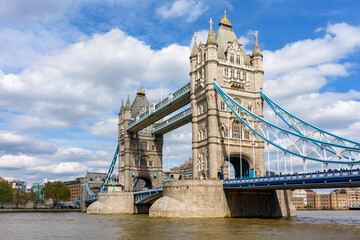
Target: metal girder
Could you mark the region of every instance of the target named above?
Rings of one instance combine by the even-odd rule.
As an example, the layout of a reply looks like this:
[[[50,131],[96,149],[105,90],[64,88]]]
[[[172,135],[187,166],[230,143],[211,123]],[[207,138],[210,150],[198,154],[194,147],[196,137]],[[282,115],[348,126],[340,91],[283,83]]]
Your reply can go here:
[[[292,128],[288,130],[271,123],[251,112],[233,99],[225,92],[221,88],[214,80],[214,85],[216,90],[232,112],[236,115],[239,120],[255,134],[261,138],[266,142],[274,146],[282,151],[296,156],[304,160],[309,160],[327,163],[336,163],[353,165],[360,163],[360,149],[358,145],[352,146],[316,139],[311,137],[311,135],[305,135]],[[345,139],[342,140],[345,141],[352,142],[352,141]]]
[[[183,87],[174,93],[169,95],[168,97],[156,105],[152,108],[149,108],[148,111],[137,116],[133,121],[129,122],[128,126],[126,130],[131,132],[135,132],[139,131],[148,126],[154,123],[164,117],[179,109],[189,103],[190,103],[190,82]]]
[[[152,134],[164,134],[182,126],[192,121],[192,112],[191,107],[189,108],[170,118],[166,120],[161,123],[154,126],[152,132]]]

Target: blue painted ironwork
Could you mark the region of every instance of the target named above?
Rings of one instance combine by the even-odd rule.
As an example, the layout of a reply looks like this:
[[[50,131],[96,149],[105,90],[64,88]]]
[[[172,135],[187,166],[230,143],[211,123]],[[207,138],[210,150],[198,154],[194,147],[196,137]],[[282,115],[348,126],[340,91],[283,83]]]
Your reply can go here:
[[[327,142],[316,139],[294,132],[287,130],[269,122],[262,118],[254,114],[233,99],[214,81],[215,89],[230,109],[243,124],[247,127],[255,134],[261,138],[266,142],[287,153],[297,156],[304,160],[309,160],[327,163],[336,163],[353,165],[360,163],[360,148],[357,146],[353,147],[336,144],[331,142]],[[329,148],[334,153],[333,156],[325,156]],[[282,146],[281,142],[283,142],[284,146]],[[284,147],[286,143],[288,146]]]
[[[189,118],[191,118],[192,114],[192,112],[191,107],[187,109],[166,120],[163,122],[154,126],[152,132],[152,134],[156,134],[163,130],[172,126],[175,124],[176,124]]]
[[[137,125],[149,118],[149,117],[154,115],[161,111],[167,107],[175,102],[179,101],[181,99],[185,96],[190,94],[190,83],[189,83],[185,85],[185,86],[178,90],[174,93],[170,93],[168,97],[159,103],[154,106],[154,108],[150,108],[145,112],[140,115],[136,116],[135,120],[130,121],[126,130],[129,131]]]
[[[96,194],[92,192],[87,183],[85,183],[85,189],[86,189],[88,194],[90,195],[88,196],[95,197],[96,197]]]
[[[117,147],[111,164],[108,171],[102,184],[100,188],[99,187],[99,191],[94,195],[97,196],[97,193],[102,191],[104,189],[104,185],[107,184],[108,184],[109,181],[113,172],[117,159],[117,158],[119,151],[119,145],[117,145]]]
[[[162,196],[163,192],[163,188],[158,188],[149,190],[134,192],[134,200],[135,204],[140,204],[145,203],[158,198]]]
[[[318,172],[297,174],[293,174],[279,175],[268,177],[260,177],[245,179],[234,179],[224,180],[224,189],[236,189],[275,188],[281,189],[282,188],[297,188],[318,187],[324,188],[328,185],[333,185],[337,184],[346,187],[346,185],[351,185],[355,184],[360,185],[360,169],[354,169],[352,170],[337,170],[325,172]]]

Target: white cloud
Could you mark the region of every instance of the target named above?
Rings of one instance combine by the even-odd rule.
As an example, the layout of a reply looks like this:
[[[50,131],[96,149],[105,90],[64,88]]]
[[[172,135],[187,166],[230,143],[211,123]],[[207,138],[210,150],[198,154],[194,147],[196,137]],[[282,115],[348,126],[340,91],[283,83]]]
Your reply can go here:
[[[315,39],[307,39],[288,44],[283,48],[272,52],[267,50],[263,51],[264,57],[265,78],[271,78],[277,75],[287,73],[291,71],[295,71],[310,66],[337,61],[358,50],[360,46],[360,27],[352,26],[345,23],[340,23],[336,24],[329,24],[325,31],[326,33],[324,37]]]
[[[119,30],[115,29],[103,35],[94,35],[91,39],[71,45],[39,59],[32,63],[31,67],[18,74],[0,74],[0,107],[7,110],[23,113],[14,115],[11,121],[13,129],[24,130],[34,130],[73,126],[85,119],[96,118],[109,111],[113,106],[120,107],[120,97],[132,92],[142,83],[150,89],[154,86],[158,87],[162,83],[177,88],[189,81],[188,73],[189,69],[188,62],[189,48],[180,46],[174,44],[160,50],[152,50],[149,46]]]
[[[118,120],[117,118],[113,118],[115,119],[110,119],[103,121],[96,122],[96,123],[90,126],[89,126],[88,130],[93,134],[99,136],[104,136],[109,138],[116,139],[117,138],[118,130],[117,126]]]
[[[32,171],[37,171],[49,173],[58,174],[67,174],[65,175],[77,173],[78,174],[83,172],[87,170],[88,168],[85,166],[76,162],[63,162],[58,164],[52,165],[40,166],[34,167],[30,167],[29,170]]]
[[[204,5],[202,2],[194,0],[177,0],[170,6],[163,6],[157,9],[157,13],[165,19],[177,17],[187,17],[187,22],[193,22],[205,12],[208,10],[208,6]]]
[[[14,169],[27,168],[31,167],[35,165],[41,165],[46,164],[46,161],[39,159],[35,157],[24,155],[22,154],[18,155],[14,155],[8,154],[0,157],[0,168],[7,169]]]
[[[55,144],[50,143],[45,141],[46,140],[41,140],[22,135],[17,134],[9,131],[0,131],[0,154],[16,154],[14,155],[23,154],[51,154],[56,152],[56,148]]]

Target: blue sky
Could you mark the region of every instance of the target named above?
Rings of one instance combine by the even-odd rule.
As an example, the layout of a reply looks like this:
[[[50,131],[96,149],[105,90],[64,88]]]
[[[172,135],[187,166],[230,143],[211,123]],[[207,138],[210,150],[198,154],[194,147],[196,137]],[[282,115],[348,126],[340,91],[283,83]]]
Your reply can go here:
[[[149,99],[159,101],[159,86],[162,81],[164,95],[179,88],[188,81],[190,47],[193,34],[197,32],[200,40],[205,41],[209,25],[209,18],[213,18],[215,31],[225,9],[232,23],[234,31],[246,50],[251,52],[254,41],[254,31],[259,31],[259,43],[264,55],[264,88],[266,93],[289,110],[304,119],[334,133],[359,141],[360,117],[359,51],[360,47],[360,3],[354,0],[332,1],[288,1],[284,0],[224,1],[179,0],[175,1],[93,0],[34,0],[30,2],[26,0],[0,0],[0,102],[0,176],[25,180],[29,183],[37,182],[43,178],[68,180],[84,174],[88,171],[104,171],[108,168],[116,145],[117,133],[117,115],[122,100],[129,93],[133,99],[137,89],[142,83]],[[168,169],[168,162],[175,166],[191,157],[191,138],[190,125],[165,135],[164,156],[164,168]],[[310,170],[320,166],[310,164]],[[293,167],[302,168],[301,163]]]

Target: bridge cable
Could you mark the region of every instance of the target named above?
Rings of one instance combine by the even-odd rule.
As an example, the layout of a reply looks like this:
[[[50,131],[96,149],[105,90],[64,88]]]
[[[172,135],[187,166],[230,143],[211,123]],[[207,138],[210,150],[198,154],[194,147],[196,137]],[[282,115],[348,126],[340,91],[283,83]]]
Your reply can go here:
[[[254,114],[232,99],[227,93],[222,90],[218,84],[214,80],[214,85],[216,90],[223,99],[228,106],[238,119],[244,123],[253,133],[257,135],[265,141],[284,151],[294,155],[301,158],[305,158],[309,160],[322,162],[329,163],[340,163],[355,164],[360,163],[359,159],[350,163],[343,160],[346,156],[344,158],[343,154],[349,153],[352,154],[352,152],[359,153],[360,149],[357,144],[356,148],[337,144],[330,142],[326,142],[296,133],[277,126]],[[254,128],[254,119],[259,121],[258,125],[263,125],[264,123],[266,127],[274,129],[279,129],[283,135],[287,136],[291,140],[294,142],[290,145],[294,150],[290,149],[292,148],[286,149],[279,145],[271,139],[267,139],[262,133],[262,129],[258,127],[259,131]],[[318,158],[319,153],[317,152],[328,148],[330,149],[339,148],[335,156],[330,160],[326,161],[322,159]],[[304,156],[299,150],[296,144],[300,143],[298,142],[305,141],[308,143],[316,143],[317,147],[312,149],[308,154]],[[238,116],[240,115],[235,111],[233,106],[237,106],[243,110],[239,112],[245,117]],[[252,117],[253,120],[251,125],[246,114]],[[336,157],[339,160],[331,160]],[[298,138],[296,142],[294,141]]]
[[[227,164],[228,168],[227,166],[228,170],[228,178],[231,178],[230,173],[231,175],[230,168],[231,163],[230,160],[230,127],[229,112],[229,108],[227,108],[227,112],[228,128],[228,135],[227,133],[228,137],[228,166]]]

